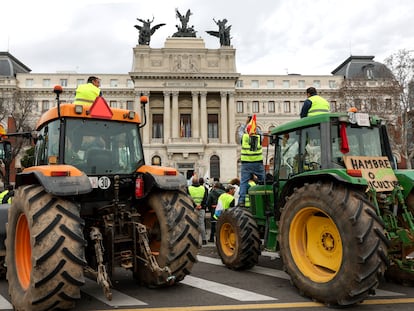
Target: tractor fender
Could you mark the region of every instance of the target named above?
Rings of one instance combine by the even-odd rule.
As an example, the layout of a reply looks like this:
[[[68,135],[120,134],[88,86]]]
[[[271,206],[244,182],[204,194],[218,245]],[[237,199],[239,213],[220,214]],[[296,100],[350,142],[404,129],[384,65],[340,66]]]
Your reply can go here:
[[[414,170],[410,169],[406,169],[402,170],[395,170],[394,172],[397,178],[400,185],[402,185],[404,198],[405,198],[410,194],[414,187]]]
[[[16,175],[16,182],[15,189],[22,185],[33,184],[38,184],[42,185],[46,192],[58,196],[67,196],[84,194],[89,193],[93,190],[92,186],[87,175],[71,165],[55,165],[51,166],[38,166],[27,168],[23,172]]]
[[[160,189],[167,190],[185,189],[187,185],[187,182],[184,176],[178,172],[175,168],[161,166],[143,165],[136,171],[143,174],[145,183],[145,193],[148,194],[152,187],[156,187]]]
[[[10,207],[10,204],[6,204],[0,204],[0,256],[3,256],[3,252],[5,251],[5,243],[6,233],[6,224],[8,220],[8,211]]]

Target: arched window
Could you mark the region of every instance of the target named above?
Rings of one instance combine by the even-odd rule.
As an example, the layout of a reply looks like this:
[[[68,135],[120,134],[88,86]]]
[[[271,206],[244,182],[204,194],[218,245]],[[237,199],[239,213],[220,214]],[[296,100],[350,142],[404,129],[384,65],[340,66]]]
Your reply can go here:
[[[151,163],[152,165],[161,166],[161,160],[160,156],[156,155],[152,157]]]
[[[210,178],[215,178],[218,180],[220,180],[220,159],[218,156],[214,155],[210,157]]]

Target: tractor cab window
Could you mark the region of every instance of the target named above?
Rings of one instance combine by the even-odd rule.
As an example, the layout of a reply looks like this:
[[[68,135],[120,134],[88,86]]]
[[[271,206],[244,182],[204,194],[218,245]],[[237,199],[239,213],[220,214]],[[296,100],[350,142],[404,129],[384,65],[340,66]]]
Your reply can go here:
[[[142,147],[137,125],[133,123],[113,122],[109,122],[102,120],[94,120],[88,119],[84,120],[76,119],[68,119],[66,123],[65,152],[64,163],[74,165],[87,174],[114,174],[131,173],[144,163]]]
[[[331,147],[332,157],[332,161],[337,164],[344,166],[343,156],[353,155],[356,156],[383,156],[381,141],[380,130],[376,127],[366,127],[345,123],[339,123],[331,126],[331,139],[332,143]]]
[[[60,121],[58,120],[51,122],[46,126],[38,131],[38,136],[35,148],[35,165],[40,165],[57,164],[59,157],[59,143]]]
[[[291,132],[283,134],[281,141],[281,160],[279,172],[279,179],[288,179],[292,175],[298,173],[298,167],[299,145],[299,136],[296,131]]]
[[[302,129],[301,135],[300,154],[301,155],[300,170],[301,172],[306,171],[312,170],[316,170],[321,168],[321,142],[320,135],[321,131],[319,126],[315,126],[311,127]]]

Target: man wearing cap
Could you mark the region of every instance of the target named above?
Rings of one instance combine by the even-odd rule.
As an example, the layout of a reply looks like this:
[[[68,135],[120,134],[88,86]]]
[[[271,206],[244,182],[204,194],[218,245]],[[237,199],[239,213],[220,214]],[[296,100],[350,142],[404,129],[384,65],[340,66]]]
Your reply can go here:
[[[234,207],[234,196],[235,188],[232,184],[228,184],[225,189],[227,191],[219,196],[217,204],[214,215],[214,219],[218,219],[222,212],[230,207]]]
[[[309,87],[306,91],[307,98],[304,103],[301,110],[300,117],[303,118],[308,116],[312,116],[324,113],[328,113],[330,110],[330,105],[328,101],[322,97],[318,95],[316,89],[313,87]]]
[[[102,95],[99,86],[100,88],[100,80],[98,77],[94,76],[90,76],[88,79],[86,84],[81,84],[77,87],[76,92],[76,94],[74,104],[83,105],[92,105],[95,100],[97,97]]]

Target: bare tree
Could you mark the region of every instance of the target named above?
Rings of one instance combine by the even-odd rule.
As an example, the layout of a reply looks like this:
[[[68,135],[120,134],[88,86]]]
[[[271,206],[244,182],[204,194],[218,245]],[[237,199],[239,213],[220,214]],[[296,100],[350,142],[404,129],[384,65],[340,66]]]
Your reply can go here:
[[[33,97],[29,94],[24,92],[18,91],[10,92],[0,91],[0,121],[8,125],[8,120],[11,116],[15,126],[15,129],[8,129],[8,134],[15,132],[30,132],[32,129],[31,119],[34,103]],[[12,143],[12,159],[15,159],[16,157],[21,151],[23,147],[30,145],[30,141],[24,138],[17,136],[11,136],[7,139]],[[5,181],[5,172],[0,169],[0,178]]]
[[[412,109],[414,104],[413,99],[413,94],[414,62],[413,51],[403,49],[396,52],[385,59],[385,63],[389,69],[393,72],[395,79],[398,84],[400,90],[399,97],[399,110],[400,108],[399,122],[401,127],[400,148],[402,157],[406,160],[407,168],[412,168],[412,160],[414,156],[414,147],[412,139],[409,139],[410,135],[412,138],[413,113]]]

